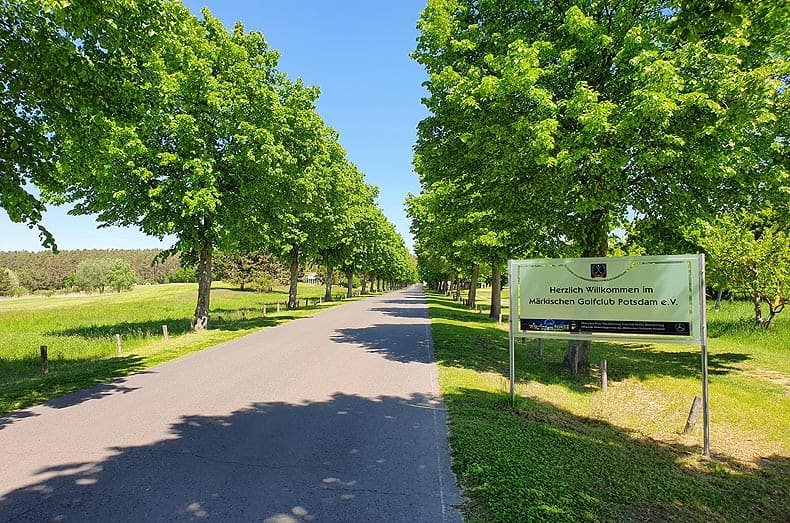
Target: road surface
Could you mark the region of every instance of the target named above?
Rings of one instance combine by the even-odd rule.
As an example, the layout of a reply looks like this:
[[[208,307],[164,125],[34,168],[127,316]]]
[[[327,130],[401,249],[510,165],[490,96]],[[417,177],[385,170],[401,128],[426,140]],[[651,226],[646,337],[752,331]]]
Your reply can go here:
[[[449,462],[445,413],[439,394],[424,296],[418,286],[402,291],[339,306],[211,348],[115,381],[0,418],[0,521],[262,521],[267,523],[405,521],[436,522],[462,521],[456,506],[461,500]]]

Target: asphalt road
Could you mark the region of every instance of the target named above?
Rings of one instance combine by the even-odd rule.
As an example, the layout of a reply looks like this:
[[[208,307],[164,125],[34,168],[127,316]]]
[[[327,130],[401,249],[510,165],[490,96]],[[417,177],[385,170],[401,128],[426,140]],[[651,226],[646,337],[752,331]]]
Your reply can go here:
[[[0,521],[254,521],[272,523],[406,521],[435,522],[462,521],[455,507],[461,500],[449,463],[446,417],[439,393],[424,297],[418,286],[407,290],[339,306],[196,353],[131,376],[0,418]]]

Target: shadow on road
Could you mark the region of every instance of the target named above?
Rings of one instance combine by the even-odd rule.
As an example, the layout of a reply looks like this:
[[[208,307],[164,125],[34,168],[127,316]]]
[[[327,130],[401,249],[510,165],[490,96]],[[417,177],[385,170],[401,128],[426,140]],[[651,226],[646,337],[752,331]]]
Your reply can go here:
[[[380,355],[389,360],[404,363],[416,362],[423,363],[433,363],[434,359],[426,333],[426,326],[422,324],[405,323],[397,324],[377,324],[369,327],[338,329],[331,339],[333,342],[358,346],[363,348],[368,352]]]
[[[337,393],[325,401],[301,404],[281,403],[256,403],[224,416],[184,416],[170,428],[170,436],[148,445],[111,448],[114,455],[104,460],[64,462],[36,472],[40,480],[0,496],[0,522],[21,519],[32,521],[129,521],[214,519],[219,520],[281,522],[332,521],[442,521],[442,510],[435,441],[437,398],[423,395],[369,398]]]

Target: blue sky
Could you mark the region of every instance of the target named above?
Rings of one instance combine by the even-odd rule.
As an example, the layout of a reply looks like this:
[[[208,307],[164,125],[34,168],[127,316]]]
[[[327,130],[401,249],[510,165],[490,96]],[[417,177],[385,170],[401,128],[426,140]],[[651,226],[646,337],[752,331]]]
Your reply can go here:
[[[320,86],[319,112],[327,124],[337,130],[348,156],[366,175],[366,180],[380,188],[379,202],[386,215],[396,226],[410,248],[409,224],[402,207],[406,192],[419,192],[419,185],[411,164],[416,125],[427,113],[420,101],[425,92],[421,85],[425,78],[425,71],[409,57],[417,38],[416,22],[426,0],[261,0],[257,1],[227,0],[188,0],[184,2],[197,16],[204,5],[230,29],[237,20],[242,20],[247,30],[261,31],[272,47],[281,53],[280,69],[293,78],[302,78],[306,84]],[[43,222],[54,235],[60,249],[169,247],[169,242],[162,243],[135,230],[112,227],[99,230],[93,218],[68,216],[64,208],[50,208]],[[4,211],[0,210],[0,250],[41,250],[36,233],[23,225],[11,223]]]

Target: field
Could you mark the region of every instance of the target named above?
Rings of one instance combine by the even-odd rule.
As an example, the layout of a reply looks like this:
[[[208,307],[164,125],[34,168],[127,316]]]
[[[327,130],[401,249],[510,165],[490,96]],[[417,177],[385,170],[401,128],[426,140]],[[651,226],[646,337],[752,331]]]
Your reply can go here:
[[[429,295],[436,355],[439,364],[442,391],[449,410],[455,471],[470,501],[463,508],[471,521],[787,521],[790,503],[790,317],[778,317],[771,331],[758,330],[749,323],[749,303],[724,303],[720,313],[709,312],[709,351],[712,460],[702,458],[702,418],[691,435],[681,434],[694,396],[701,395],[699,347],[681,345],[594,343],[591,352],[592,368],[573,376],[562,367],[563,342],[544,340],[542,358],[538,353],[536,341],[516,345],[516,408],[509,406],[507,327],[469,310],[445,296]],[[601,391],[598,361],[608,361],[609,387],[605,394]],[[481,303],[485,312],[490,294],[483,294]]]
[[[274,292],[263,294],[236,291],[216,281],[211,293],[211,328],[202,332],[191,332],[189,326],[197,295],[197,284],[173,284],[135,287],[131,292],[75,296],[29,297],[0,300],[0,414],[35,404],[65,393],[110,380],[272,325],[316,312],[316,300],[311,300],[309,308],[305,309],[305,298],[324,297],[324,286],[299,284],[300,310],[276,312],[276,304],[287,302],[287,288],[275,288]],[[48,345],[49,375],[43,375],[39,348]],[[122,355],[117,354],[115,334],[121,335]],[[162,324],[168,326],[169,341],[163,339]],[[263,318],[263,304],[267,304],[267,317]],[[335,288],[335,295],[344,290]]]

